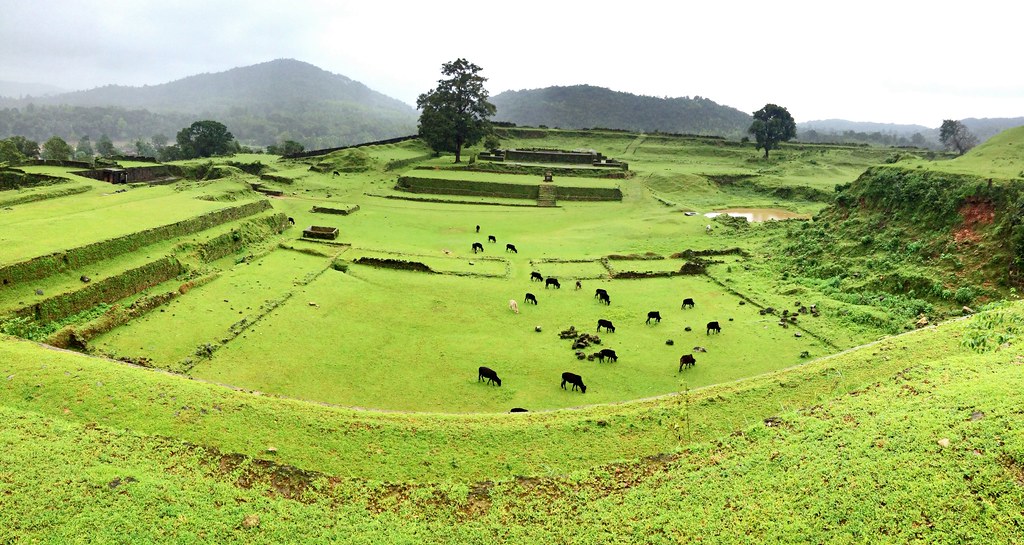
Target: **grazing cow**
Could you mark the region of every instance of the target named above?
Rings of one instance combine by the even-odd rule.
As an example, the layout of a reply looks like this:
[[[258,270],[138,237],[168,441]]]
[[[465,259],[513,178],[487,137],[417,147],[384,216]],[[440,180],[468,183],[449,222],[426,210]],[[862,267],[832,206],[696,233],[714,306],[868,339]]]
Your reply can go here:
[[[564,389],[567,382],[572,385],[572,390],[574,391],[578,388],[584,395],[586,391],[586,386],[584,385],[582,377],[573,373],[563,371],[562,376],[561,388]]]
[[[614,332],[615,328],[613,324],[610,320],[603,319],[599,319],[597,325],[597,330],[599,333],[603,326],[607,332]]]
[[[288,217],[288,221],[290,225],[295,225],[295,221],[293,217]]]
[[[693,366],[696,362],[694,356],[691,354],[681,356],[680,361],[679,372],[681,372],[684,368],[688,368]]]
[[[560,289],[560,285],[558,280],[550,277],[545,280],[545,289],[549,288],[548,287],[553,285],[556,289]]]
[[[524,300],[524,304],[527,303],[531,303],[532,301],[532,304],[537,305],[537,300],[534,294],[530,293],[526,293],[525,296]]]
[[[606,290],[601,288],[596,288],[594,297],[600,298],[603,294],[603,296],[607,296],[608,295]]]
[[[506,252],[509,252],[518,253],[516,247],[512,244],[506,244]]]
[[[607,293],[603,293],[599,295],[599,302],[603,302],[607,305],[610,305],[610,298]]]
[[[486,379],[488,383],[495,384],[500,387],[501,385],[501,380],[495,371],[485,366],[480,366],[478,372],[478,382]]]
[[[721,332],[721,327],[717,321],[711,321],[713,322],[708,322],[707,327],[707,333],[705,334],[710,334],[713,330],[716,334]]]
[[[474,254],[478,251],[482,253],[484,249],[482,244],[478,242],[474,242],[472,245],[472,250]]]
[[[476,225],[476,233],[479,233],[480,229],[480,226],[478,225]]]
[[[603,363],[607,357],[611,362],[617,362],[617,356],[614,350],[605,348],[598,352],[598,357],[599,361]]]
[[[582,288],[582,285],[580,281],[578,279],[575,283],[575,289],[578,290]]]
[[[532,272],[531,273],[531,281],[542,281],[544,280],[543,276],[538,272],[534,271]]]
[[[528,410],[524,408],[518,407],[517,407],[510,409],[509,413],[523,413],[528,412]]]
[[[496,237],[493,235],[488,235],[488,242],[492,243],[496,243]]]
[[[333,176],[340,176],[339,172],[336,170],[334,171],[333,172]]]
[[[517,314],[519,313],[518,305],[516,301],[514,299],[510,299],[509,302],[509,308]]]
[[[696,346],[692,348],[693,352],[699,352],[706,353],[707,351],[707,349],[703,347],[699,346]]]
[[[710,234],[712,230],[712,226],[709,224],[708,224],[705,229],[706,234]]]
[[[682,303],[681,308],[681,309],[685,309],[688,305],[690,308],[694,308],[694,300],[691,298],[685,298]]]
[[[646,323],[649,324],[653,318],[657,324],[661,321],[660,311],[649,311],[647,317]]]

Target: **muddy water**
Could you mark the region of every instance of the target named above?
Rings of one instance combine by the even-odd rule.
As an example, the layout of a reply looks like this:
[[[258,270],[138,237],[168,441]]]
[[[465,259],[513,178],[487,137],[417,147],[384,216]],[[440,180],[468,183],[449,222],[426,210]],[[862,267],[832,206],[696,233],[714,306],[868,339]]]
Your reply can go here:
[[[759,208],[732,208],[705,213],[705,217],[712,218],[722,214],[727,214],[734,217],[743,217],[752,222],[761,222],[771,220],[796,219],[808,219],[812,216],[808,214],[801,214],[781,209]]]

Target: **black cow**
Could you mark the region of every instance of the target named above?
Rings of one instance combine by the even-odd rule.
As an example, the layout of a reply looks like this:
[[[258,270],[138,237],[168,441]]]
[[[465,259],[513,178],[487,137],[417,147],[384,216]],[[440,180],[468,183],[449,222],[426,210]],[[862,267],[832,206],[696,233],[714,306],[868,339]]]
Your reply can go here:
[[[617,362],[617,356],[614,350],[606,348],[599,351],[598,354],[599,361],[603,363],[607,357],[611,362]]]
[[[523,413],[528,412],[528,410],[524,408],[518,407],[517,407],[510,409],[509,413]]]
[[[495,243],[496,241],[496,237],[493,235],[488,235],[488,242]]]
[[[509,252],[518,253],[516,247],[512,244],[506,244],[506,252]]]
[[[537,301],[535,295],[531,293],[526,293],[525,296],[524,300],[524,304],[527,303],[531,303],[531,302],[535,305],[537,305]]]
[[[544,280],[543,276],[538,272],[534,271],[532,272],[531,273],[531,281],[542,281]]]
[[[478,382],[486,379],[488,383],[495,384],[500,387],[501,385],[501,380],[495,371],[485,366],[480,366],[478,372]]]
[[[482,244],[478,242],[474,242],[472,245],[472,249],[474,254],[479,250],[479,252],[483,252],[484,250],[483,246]]]
[[[478,225],[476,225],[476,233],[479,233],[480,229],[480,226]]]
[[[694,306],[694,300],[691,298],[685,298],[682,303],[681,309],[685,309],[688,305],[691,308],[695,307]]]
[[[288,221],[290,225],[295,225],[295,221],[293,217],[288,217]]]
[[[647,317],[646,323],[649,324],[653,318],[657,324],[661,321],[660,311],[649,311]]]
[[[712,321],[707,324],[707,333],[705,334],[710,334],[711,330],[717,333],[721,333],[721,328],[718,322],[716,321]]]
[[[545,289],[549,288],[548,287],[553,285],[556,289],[560,289],[560,285],[558,280],[550,277],[545,280]]]
[[[578,290],[582,288],[582,285],[580,281],[578,279],[575,283],[575,289]]]
[[[603,302],[607,305],[610,305],[610,297],[605,293],[599,296],[599,302]]]
[[[332,175],[334,176],[338,176],[340,175],[338,171],[336,170],[334,170]]]
[[[693,366],[696,362],[694,357],[691,353],[686,355],[684,355],[680,358],[680,362],[679,371],[681,372],[684,368],[688,368]]]
[[[603,296],[607,298],[608,294],[606,290],[601,288],[596,288],[594,297],[602,298],[601,297]]]
[[[572,390],[575,391],[578,387],[584,394],[586,391],[586,386],[584,385],[582,377],[573,373],[563,371],[562,376],[561,388],[565,390],[566,383],[572,384]]]
[[[597,330],[599,333],[603,326],[607,332],[614,332],[615,328],[613,324],[610,320],[603,319],[599,319],[597,325]]]

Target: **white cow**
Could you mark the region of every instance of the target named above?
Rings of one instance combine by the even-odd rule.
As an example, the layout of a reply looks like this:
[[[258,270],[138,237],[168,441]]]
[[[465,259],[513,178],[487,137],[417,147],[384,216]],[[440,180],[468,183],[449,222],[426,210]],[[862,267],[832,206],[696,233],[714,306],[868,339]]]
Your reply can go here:
[[[509,308],[517,314],[519,313],[518,305],[516,300],[512,299],[510,299],[508,305],[509,303]]]

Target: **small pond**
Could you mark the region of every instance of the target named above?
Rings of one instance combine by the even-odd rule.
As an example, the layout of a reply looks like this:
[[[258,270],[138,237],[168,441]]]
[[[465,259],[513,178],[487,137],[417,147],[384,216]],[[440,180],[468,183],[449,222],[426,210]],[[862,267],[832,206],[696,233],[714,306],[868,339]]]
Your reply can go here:
[[[810,219],[811,215],[797,213],[782,209],[760,208],[733,208],[704,213],[705,217],[712,218],[721,214],[725,214],[735,217],[744,217],[750,222],[761,222],[771,220],[796,219]]]

